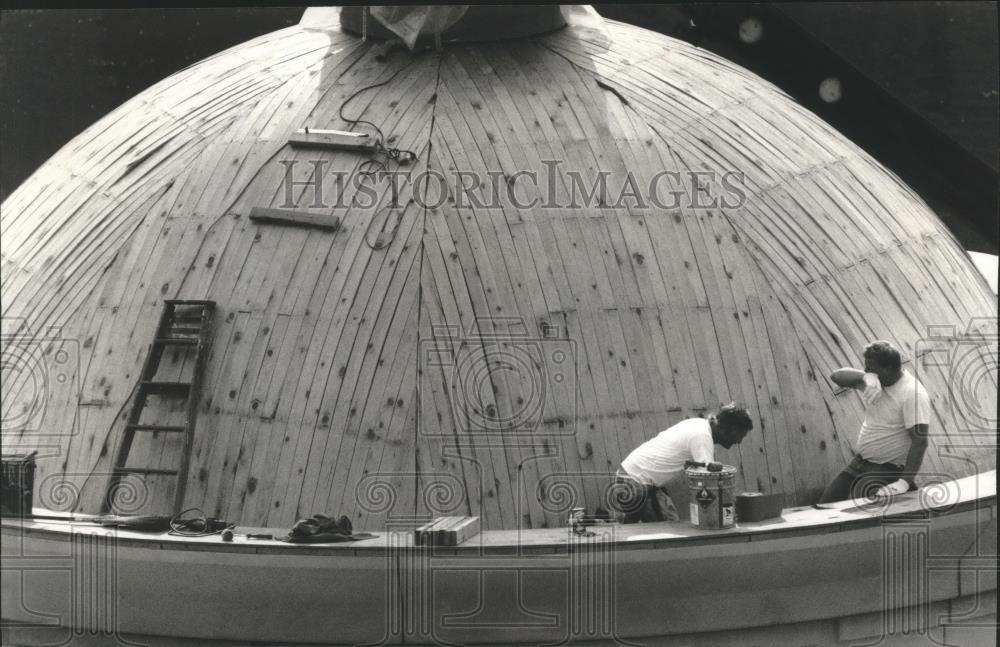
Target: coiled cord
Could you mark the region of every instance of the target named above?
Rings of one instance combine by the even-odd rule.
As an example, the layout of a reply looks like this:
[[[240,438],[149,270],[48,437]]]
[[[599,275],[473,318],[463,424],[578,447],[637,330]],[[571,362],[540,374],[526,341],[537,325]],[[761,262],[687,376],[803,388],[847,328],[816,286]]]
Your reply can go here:
[[[235,527],[235,524],[228,524],[224,521],[214,518],[208,518],[200,508],[192,507],[179,513],[170,519],[170,530],[168,534],[172,535],[190,537],[199,537],[219,534],[225,530]],[[183,518],[186,514],[195,512],[199,515],[187,519]]]

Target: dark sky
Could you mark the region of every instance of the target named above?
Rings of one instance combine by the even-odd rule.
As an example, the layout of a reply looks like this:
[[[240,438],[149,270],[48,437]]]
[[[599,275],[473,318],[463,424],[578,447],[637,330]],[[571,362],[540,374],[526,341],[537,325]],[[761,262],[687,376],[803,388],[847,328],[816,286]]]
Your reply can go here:
[[[298,22],[304,8],[257,8],[241,9],[43,10],[14,10],[0,12],[0,156],[0,199],[6,198],[25,178],[74,136],[132,96],[178,70],[229,47]]]

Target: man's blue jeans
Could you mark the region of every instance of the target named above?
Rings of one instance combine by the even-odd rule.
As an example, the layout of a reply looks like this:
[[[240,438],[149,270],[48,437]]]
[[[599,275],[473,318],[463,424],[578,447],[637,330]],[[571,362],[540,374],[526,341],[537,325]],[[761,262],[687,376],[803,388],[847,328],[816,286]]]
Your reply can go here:
[[[889,463],[878,464],[866,460],[856,454],[847,467],[836,476],[828,485],[824,491],[818,503],[828,503],[850,499],[865,498],[871,498],[879,487],[886,485],[904,477],[902,466]]]

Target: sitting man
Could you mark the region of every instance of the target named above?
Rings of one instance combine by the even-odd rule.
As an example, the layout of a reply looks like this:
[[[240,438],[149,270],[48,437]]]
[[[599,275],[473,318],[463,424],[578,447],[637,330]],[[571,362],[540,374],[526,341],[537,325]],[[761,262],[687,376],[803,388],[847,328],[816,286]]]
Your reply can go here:
[[[838,369],[829,378],[840,386],[859,389],[866,404],[865,415],[858,438],[856,455],[846,468],[830,481],[818,503],[826,503],[848,499],[891,496],[916,488],[913,479],[920,468],[928,442],[927,436],[930,413],[929,398],[924,388],[909,372],[902,370],[900,352],[888,341],[874,341],[864,348],[865,371],[849,368]]]
[[[723,467],[714,461],[714,443],[728,449],[741,442],[753,427],[748,410],[731,403],[706,419],[692,418],[684,420],[663,431],[634,450],[624,459],[616,476],[616,483],[629,485],[617,502],[625,515],[624,523],[667,521],[678,521],[677,511],[664,488],[667,482],[681,473],[689,462],[704,464],[714,471]],[[657,494],[663,494],[666,511],[660,504]]]

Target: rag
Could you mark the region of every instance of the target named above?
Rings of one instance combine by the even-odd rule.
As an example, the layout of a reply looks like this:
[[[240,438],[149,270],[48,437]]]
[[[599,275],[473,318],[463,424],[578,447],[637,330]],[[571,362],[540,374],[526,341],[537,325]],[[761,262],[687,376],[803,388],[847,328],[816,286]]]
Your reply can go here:
[[[292,543],[329,543],[361,540],[376,537],[370,533],[360,533],[354,534],[351,521],[347,516],[341,515],[338,519],[321,514],[314,514],[312,517],[300,520],[295,523],[287,536],[280,540]]]
[[[863,377],[864,386],[861,395],[866,405],[871,405],[879,398],[882,392],[882,386],[876,374],[872,373],[865,373]]]

